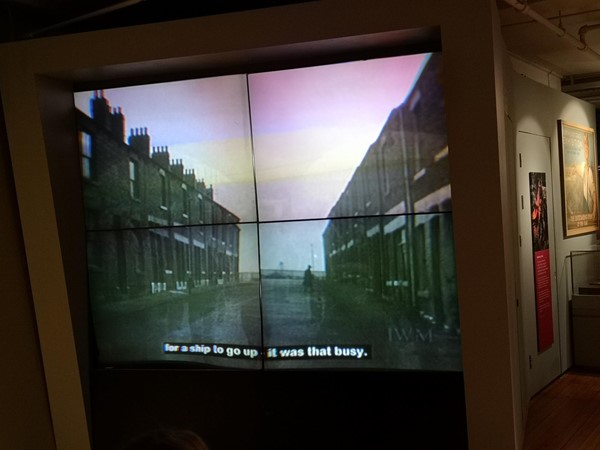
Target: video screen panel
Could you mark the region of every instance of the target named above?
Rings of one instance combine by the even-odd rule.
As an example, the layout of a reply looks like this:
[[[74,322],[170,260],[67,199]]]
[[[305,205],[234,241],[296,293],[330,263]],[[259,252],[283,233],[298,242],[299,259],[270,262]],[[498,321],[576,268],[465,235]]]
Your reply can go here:
[[[359,61],[331,65],[76,93],[86,216],[91,309],[101,365],[171,364],[249,369],[364,369],[461,370],[459,325],[455,283],[450,184],[443,90],[441,86],[441,54],[434,53]]]
[[[229,76],[75,93],[75,106],[79,110],[78,119],[79,140],[82,148],[82,158],[87,229],[117,229],[138,227],[253,222],[257,221],[251,135],[246,77],[242,75]]]
[[[99,363],[103,365],[139,365],[164,362],[170,364],[186,362],[198,365],[248,368],[259,369],[262,365],[260,358],[262,347],[258,269],[255,265],[257,242],[256,226],[252,224],[228,224],[185,227],[170,227],[118,230],[101,230],[88,231],[88,266],[90,293]],[[235,248],[250,249],[250,258]],[[152,280],[148,286],[149,272]]]
[[[331,220],[300,221],[260,224],[261,254],[261,288],[266,368],[279,369],[302,368],[331,368],[449,370],[460,370],[460,338],[445,325],[458,324],[458,312],[455,295],[451,214],[446,213],[394,216],[339,218]],[[302,260],[305,264],[303,271],[287,267],[284,261]],[[421,297],[417,308],[409,303],[413,287]],[[351,236],[345,247],[339,245],[341,236]],[[361,239],[369,230],[378,230],[370,239]],[[418,257],[409,254],[411,247],[420,247]],[[410,267],[411,256],[420,263],[414,267]],[[315,245],[320,236],[324,246]],[[436,324],[434,317],[445,322]],[[412,237],[408,237],[410,227],[413,231]],[[412,275],[414,286],[408,281]]]

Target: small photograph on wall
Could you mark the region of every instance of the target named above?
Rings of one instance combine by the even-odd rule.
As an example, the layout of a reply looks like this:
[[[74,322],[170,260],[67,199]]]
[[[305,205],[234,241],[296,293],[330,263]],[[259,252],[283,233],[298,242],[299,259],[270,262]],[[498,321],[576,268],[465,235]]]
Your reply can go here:
[[[541,352],[551,347],[554,341],[552,305],[551,276],[550,250],[548,226],[546,174],[538,172],[529,172],[530,188],[531,221],[532,231],[535,290],[536,318],[538,351]]]
[[[561,166],[561,181],[563,205],[563,223],[565,238],[593,232],[598,230],[598,212],[597,165],[594,129],[559,120],[558,124]]]
[[[531,214],[533,248],[534,252],[549,249],[548,218],[546,196],[546,173],[530,173],[530,190]]]

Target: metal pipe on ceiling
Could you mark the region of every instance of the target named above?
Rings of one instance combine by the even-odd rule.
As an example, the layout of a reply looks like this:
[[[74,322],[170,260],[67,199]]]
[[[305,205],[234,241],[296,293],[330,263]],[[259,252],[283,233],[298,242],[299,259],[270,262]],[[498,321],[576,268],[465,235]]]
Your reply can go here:
[[[553,23],[531,8],[527,3],[523,3],[519,0],[503,0],[516,10],[530,17],[530,18],[554,32],[557,36],[565,38],[577,47],[579,50],[584,51],[600,59],[600,54],[588,46],[586,42],[569,33],[563,28]]]
[[[585,25],[581,27],[580,26],[579,33],[578,31],[580,41],[586,44],[587,46],[587,43],[585,39],[587,32],[596,30],[600,29],[600,24],[596,24],[594,25]]]

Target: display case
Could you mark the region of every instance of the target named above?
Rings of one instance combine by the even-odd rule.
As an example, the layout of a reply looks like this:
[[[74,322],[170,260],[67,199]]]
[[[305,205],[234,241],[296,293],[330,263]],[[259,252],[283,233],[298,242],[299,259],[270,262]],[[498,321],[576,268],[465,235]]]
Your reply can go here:
[[[580,251],[570,251],[572,295],[600,295],[600,250],[585,250]]]
[[[571,270],[572,292],[571,310],[574,362],[575,366],[589,368],[600,368],[600,354],[597,350],[600,345],[600,251],[592,250],[588,251],[571,251]]]

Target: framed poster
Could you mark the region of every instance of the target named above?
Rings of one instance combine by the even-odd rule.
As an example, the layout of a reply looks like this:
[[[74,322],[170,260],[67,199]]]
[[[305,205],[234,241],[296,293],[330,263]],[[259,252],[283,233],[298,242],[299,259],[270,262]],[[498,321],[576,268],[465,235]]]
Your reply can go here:
[[[559,120],[558,125],[560,153],[561,183],[563,206],[563,227],[565,238],[593,232],[598,230],[598,215],[597,164],[594,129]]]

